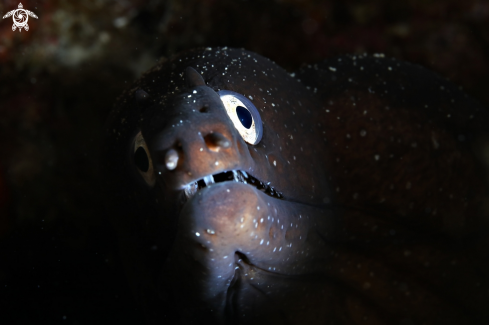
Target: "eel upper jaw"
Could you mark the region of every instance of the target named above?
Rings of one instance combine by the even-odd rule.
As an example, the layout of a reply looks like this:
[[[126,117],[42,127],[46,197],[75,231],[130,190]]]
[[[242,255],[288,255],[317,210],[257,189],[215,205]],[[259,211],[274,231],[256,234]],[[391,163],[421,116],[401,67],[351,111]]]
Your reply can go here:
[[[238,182],[252,186],[272,197],[279,199],[283,199],[282,193],[278,191],[268,182],[263,182],[243,170],[236,169],[236,170],[225,171],[219,173],[206,175],[202,178],[189,183],[183,187],[183,191],[187,200],[191,199],[200,189],[211,186],[216,183],[232,181],[230,182]]]

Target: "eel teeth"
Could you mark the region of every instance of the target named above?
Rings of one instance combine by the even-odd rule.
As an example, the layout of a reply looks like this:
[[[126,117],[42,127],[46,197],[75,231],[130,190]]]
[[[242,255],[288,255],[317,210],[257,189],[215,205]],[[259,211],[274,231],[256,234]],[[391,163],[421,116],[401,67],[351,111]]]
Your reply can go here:
[[[188,199],[192,197],[197,191],[198,190],[198,186],[197,182],[192,182],[194,183],[191,183],[186,186],[185,185],[184,191],[187,198]]]
[[[209,176],[205,176],[203,179],[206,185],[206,186],[210,186],[210,185],[215,183],[213,176],[214,175],[207,175]]]
[[[246,172],[238,170],[232,170],[234,181],[239,182],[241,182],[247,184],[248,175]]]
[[[232,170],[214,174],[216,175],[209,175],[205,176],[201,179],[190,183],[185,186],[184,187],[185,198],[189,199],[194,196],[197,191],[203,188],[219,182],[231,181],[243,183],[248,185],[248,182],[254,186],[259,190],[270,196],[278,198],[283,198],[283,194],[275,189],[271,184],[271,182],[267,182],[265,183],[248,174],[247,172],[239,170]]]
[[[236,170],[232,170],[233,176],[233,178],[235,182],[239,182],[240,180],[240,178],[238,172]]]

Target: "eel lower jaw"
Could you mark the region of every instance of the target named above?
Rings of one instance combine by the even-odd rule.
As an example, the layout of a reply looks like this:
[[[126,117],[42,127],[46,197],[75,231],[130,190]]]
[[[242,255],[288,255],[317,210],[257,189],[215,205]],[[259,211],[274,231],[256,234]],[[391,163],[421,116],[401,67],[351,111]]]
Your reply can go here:
[[[183,191],[187,200],[191,199],[198,191],[206,187],[212,186],[212,184],[223,182],[237,182],[249,185],[254,187],[263,192],[269,196],[279,199],[283,199],[283,194],[270,185],[270,182],[263,182],[254,177],[246,172],[241,170],[232,170],[214,174],[210,174],[200,179],[190,183],[183,187]]]

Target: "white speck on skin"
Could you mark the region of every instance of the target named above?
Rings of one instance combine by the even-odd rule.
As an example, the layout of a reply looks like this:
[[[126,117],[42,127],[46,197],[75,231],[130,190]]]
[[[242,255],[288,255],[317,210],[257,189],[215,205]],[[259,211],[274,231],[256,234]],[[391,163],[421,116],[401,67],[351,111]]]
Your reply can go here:
[[[201,233],[197,232],[194,234],[198,237],[201,235],[199,234]]]

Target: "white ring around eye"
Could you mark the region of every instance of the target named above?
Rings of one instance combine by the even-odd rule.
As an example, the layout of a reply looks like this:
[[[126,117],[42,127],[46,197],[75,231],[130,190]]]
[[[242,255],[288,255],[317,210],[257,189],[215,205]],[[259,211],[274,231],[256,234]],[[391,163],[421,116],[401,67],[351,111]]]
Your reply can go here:
[[[237,93],[229,91],[219,91],[220,98],[223,103],[227,113],[236,128],[244,140],[248,143],[254,145],[261,141],[262,134],[262,129],[261,120],[258,112],[252,103],[243,96]],[[243,126],[237,114],[236,109],[239,106],[244,107],[249,111],[252,118],[252,123],[249,129]]]

